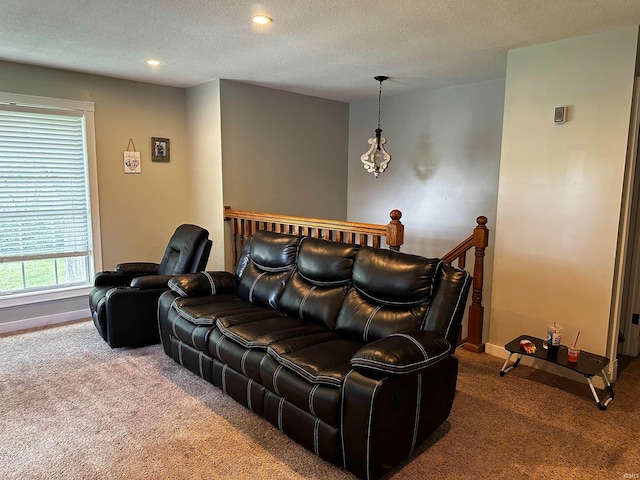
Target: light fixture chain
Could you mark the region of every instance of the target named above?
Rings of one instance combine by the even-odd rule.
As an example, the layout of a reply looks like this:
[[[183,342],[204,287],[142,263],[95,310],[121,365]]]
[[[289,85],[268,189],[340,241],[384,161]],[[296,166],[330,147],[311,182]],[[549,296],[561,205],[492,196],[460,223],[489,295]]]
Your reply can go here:
[[[378,106],[378,112],[377,127],[380,128],[380,123],[381,123],[380,119],[381,115],[381,97],[382,85],[382,81],[380,81],[379,84]]]

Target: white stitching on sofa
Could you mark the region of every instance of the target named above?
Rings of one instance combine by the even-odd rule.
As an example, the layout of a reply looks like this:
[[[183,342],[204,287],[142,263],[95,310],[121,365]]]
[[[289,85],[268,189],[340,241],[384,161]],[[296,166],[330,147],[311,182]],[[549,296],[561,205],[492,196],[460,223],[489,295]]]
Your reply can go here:
[[[262,265],[258,263],[252,258],[250,258],[251,263],[259,269],[270,273],[278,273],[285,272],[292,269],[296,266],[295,259],[294,263],[288,264],[284,266],[278,267],[269,267]],[[297,259],[297,253],[296,256]]]
[[[259,275],[258,275],[252,284],[250,288],[249,295],[249,301],[253,303],[253,297],[252,297],[254,289],[257,283],[267,272],[263,272]]]
[[[386,378],[379,381],[374,388],[371,395],[371,401],[368,421],[367,432],[366,455],[366,475],[367,479],[370,479],[370,446],[371,428],[371,424],[373,412],[373,408],[375,396],[377,389],[383,384]]]
[[[249,342],[242,337],[227,329],[223,326],[219,320],[218,320],[216,324],[220,332],[225,336],[230,338],[245,348],[260,347],[264,348],[268,345],[264,342]]]
[[[319,456],[319,429],[320,419],[316,418],[314,426],[314,453]]]
[[[192,344],[195,348],[196,343],[195,338],[195,333],[198,327],[196,326],[192,331],[191,336]]]
[[[226,371],[228,367],[228,364],[225,363],[222,369],[222,388],[224,393],[227,394],[226,385]]]
[[[241,370],[244,375],[248,377],[249,376],[246,371],[245,365],[246,359],[250,351],[251,350],[246,350],[243,354],[241,360]]]
[[[369,329],[374,317],[377,313],[382,307],[381,306],[377,306],[370,315],[363,331],[363,341],[368,342],[368,333]]]
[[[209,273],[205,271],[201,272],[207,277],[210,283],[211,287],[211,293],[212,295],[216,295],[216,290],[215,283],[213,279]]]
[[[283,367],[282,365],[278,365],[276,369],[272,378],[273,388],[274,386],[274,392],[280,396],[282,396],[277,386],[277,378],[279,373]]]
[[[340,413],[341,411],[340,420],[340,430],[342,449],[343,466],[346,470],[347,467],[346,460],[346,451],[344,437],[344,419],[345,415],[344,404],[345,392],[349,375],[351,375],[354,371],[352,368],[347,374],[344,379],[343,386],[341,390],[341,404]]]
[[[330,281],[323,281],[313,280],[307,277],[303,274],[298,269],[297,272],[306,282],[316,286],[330,287],[333,286],[345,286],[351,284],[351,279],[340,280]]]
[[[176,326],[175,317],[172,322],[171,320],[172,330],[173,335],[177,340],[178,336],[176,330]]]
[[[293,362],[277,354],[274,350],[269,347],[268,350],[269,354],[276,359],[279,363],[284,365],[298,373],[306,379],[314,383],[323,383],[331,385],[340,386],[342,382],[338,379],[334,377],[319,375],[314,376]]]
[[[449,329],[450,330],[453,323],[453,320],[457,311],[459,307],[460,302],[462,299],[463,293],[465,290],[464,286],[465,287],[469,279],[470,275],[469,273],[465,271],[466,273],[465,279],[463,283],[463,288],[461,288],[460,293],[451,317],[445,334],[445,338],[449,333]]]
[[[444,356],[448,355],[450,350],[448,350],[436,356],[423,361],[415,362],[401,366],[391,365],[387,363],[378,361],[376,360],[360,358],[352,360],[352,366],[359,367],[370,367],[375,369],[384,373],[410,373],[427,367],[435,363]]]
[[[416,412],[414,424],[414,430],[411,448],[409,452],[413,452],[416,446],[420,415],[421,403],[422,374],[417,375],[417,391],[416,408]]]
[[[300,304],[298,311],[298,315],[300,319],[304,319],[303,316],[303,308],[310,294],[317,288],[316,286],[312,286],[310,290],[305,294]]]
[[[402,333],[395,333],[390,335],[391,336],[406,338],[416,345],[423,355],[426,361],[430,358],[429,357],[422,345],[414,338],[409,335]]]
[[[282,396],[279,403],[278,412],[278,426],[279,430],[283,431],[283,409],[284,399]]]
[[[216,349],[215,347],[216,353],[216,357],[217,355],[218,360],[221,360],[220,347],[222,342],[226,337],[223,335],[221,335],[216,343]]]
[[[433,295],[434,285],[436,280],[439,276],[440,275],[440,271],[442,268],[443,262],[441,261],[440,260],[436,266],[435,273],[432,279],[430,289],[430,298],[433,299]]]
[[[178,286],[175,282],[171,282],[170,288],[175,292],[176,292],[182,297],[188,297],[188,296],[184,290]]]
[[[395,302],[390,300],[385,300],[372,295],[366,292],[360,288],[358,286],[354,285],[355,290],[366,298],[376,303],[379,303],[388,306],[412,306],[419,305],[424,303],[428,300],[426,296],[414,301],[407,302],[403,301],[399,301]]]
[[[201,317],[197,318],[191,315],[178,306],[176,306],[176,310],[179,316],[192,323],[196,325],[213,325],[214,320],[210,318],[205,317]]]
[[[317,416],[315,411],[314,408],[314,396],[316,391],[319,387],[319,384],[316,384],[312,389],[309,395],[309,407],[310,413],[314,415],[315,416]]]
[[[203,355],[202,352],[198,352],[199,360],[199,369],[200,375],[203,379],[204,378],[203,369],[202,359]]]
[[[251,392],[251,387],[253,383],[253,379],[249,379],[247,386],[247,405],[250,410],[253,411],[252,407]]]

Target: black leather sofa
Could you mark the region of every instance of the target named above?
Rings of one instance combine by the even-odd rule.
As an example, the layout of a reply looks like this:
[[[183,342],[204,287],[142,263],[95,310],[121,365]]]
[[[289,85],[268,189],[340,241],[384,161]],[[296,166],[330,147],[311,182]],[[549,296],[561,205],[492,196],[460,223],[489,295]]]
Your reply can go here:
[[[379,478],[403,460],[449,416],[456,387],[458,360],[453,354],[471,282],[470,273],[444,264],[440,260],[330,241],[259,231],[245,244],[235,272],[206,272],[175,276],[168,282],[171,290],[161,295],[158,307],[160,338],[166,354],[185,367],[224,390],[230,396],[321,457],[365,479]]]

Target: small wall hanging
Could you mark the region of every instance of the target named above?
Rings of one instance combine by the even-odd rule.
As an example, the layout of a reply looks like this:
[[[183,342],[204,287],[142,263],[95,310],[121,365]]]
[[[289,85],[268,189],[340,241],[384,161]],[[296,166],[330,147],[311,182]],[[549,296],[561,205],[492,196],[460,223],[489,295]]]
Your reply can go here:
[[[130,138],[127,146],[127,150],[123,152],[124,168],[124,174],[132,174],[141,173],[140,152],[135,151],[135,146],[132,139]]]
[[[151,158],[153,162],[170,162],[170,140],[167,138],[151,137],[151,148],[152,156]]]

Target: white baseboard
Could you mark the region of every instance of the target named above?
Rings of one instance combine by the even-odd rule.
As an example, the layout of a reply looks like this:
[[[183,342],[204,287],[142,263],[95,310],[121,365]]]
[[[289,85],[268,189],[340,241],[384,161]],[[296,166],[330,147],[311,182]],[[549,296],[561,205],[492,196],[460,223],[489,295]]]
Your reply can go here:
[[[557,365],[547,361],[527,356],[523,356],[520,365],[524,365],[557,375],[581,383],[586,383],[584,376],[567,368]],[[489,354],[506,360],[510,353],[501,346],[495,345],[488,343],[485,346],[485,352]],[[606,371],[607,376],[612,383],[617,375],[617,359],[616,359],[608,365]],[[603,379],[599,376],[595,376],[591,378],[595,388],[604,389],[605,385]],[[516,357],[514,354],[511,361],[515,361]]]
[[[38,317],[27,319],[8,322],[4,323],[0,323],[0,334],[28,329],[52,325],[72,321],[91,318],[90,309],[86,309]]]

